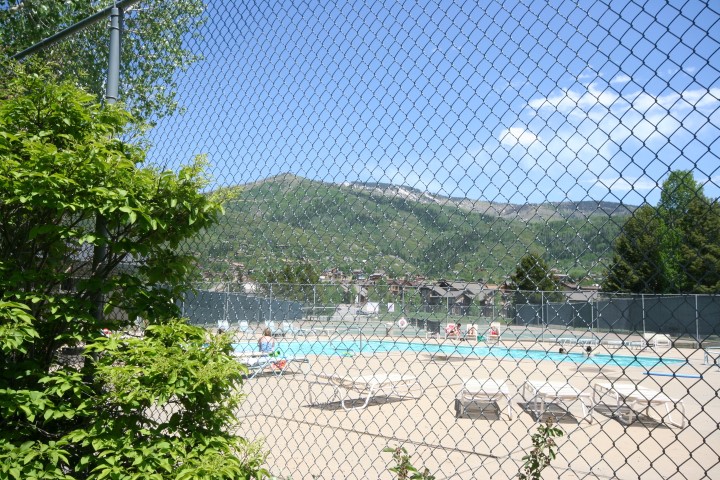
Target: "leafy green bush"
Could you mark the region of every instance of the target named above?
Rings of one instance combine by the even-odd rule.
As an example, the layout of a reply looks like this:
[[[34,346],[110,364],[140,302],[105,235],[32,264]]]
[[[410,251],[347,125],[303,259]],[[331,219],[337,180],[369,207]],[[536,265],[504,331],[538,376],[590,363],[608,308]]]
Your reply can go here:
[[[551,461],[556,457],[556,444],[553,438],[562,436],[565,433],[559,428],[553,426],[554,422],[554,417],[549,417],[545,424],[538,425],[538,432],[532,435],[533,448],[529,454],[523,457],[524,464],[519,475],[519,480],[540,480],[542,470],[549,465]]]
[[[194,269],[194,258],[177,250],[182,241],[215,222],[223,207],[202,192],[206,185],[202,158],[174,173],[143,166],[144,151],[119,139],[131,117],[118,106],[96,104],[93,96],[36,68],[30,74],[21,66],[9,66],[0,84],[0,419],[0,478],[92,479],[169,478],[257,478],[265,474],[261,447],[232,433],[233,412],[240,400],[237,388],[244,370],[230,355],[230,345],[225,337],[207,338],[204,331],[173,319],[178,313],[174,300],[185,291]],[[101,330],[126,331],[139,315],[150,324],[143,338],[103,337]],[[104,315],[97,308],[97,298],[105,298]]]
[[[397,473],[397,480],[434,480],[435,476],[431,475],[428,469],[424,468],[422,472],[412,465],[410,461],[410,457],[407,453],[407,450],[403,447],[386,447],[382,452],[392,453],[396,466],[389,469],[392,472]]]

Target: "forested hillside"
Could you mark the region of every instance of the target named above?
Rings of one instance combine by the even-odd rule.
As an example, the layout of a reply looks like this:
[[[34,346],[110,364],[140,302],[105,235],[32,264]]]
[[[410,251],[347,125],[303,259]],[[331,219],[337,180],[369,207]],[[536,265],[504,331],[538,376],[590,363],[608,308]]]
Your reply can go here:
[[[224,276],[233,264],[248,274],[290,263],[310,262],[320,271],[336,267],[347,272],[358,268],[368,273],[381,270],[394,277],[406,274],[469,280],[501,281],[514,270],[517,261],[528,251],[539,252],[549,265],[578,278],[601,274],[625,217],[631,210],[618,204],[591,202],[517,206],[439,197],[393,186],[321,183],[289,175],[282,175],[242,187],[238,195],[226,204],[225,219],[192,248],[201,255],[206,276]]]

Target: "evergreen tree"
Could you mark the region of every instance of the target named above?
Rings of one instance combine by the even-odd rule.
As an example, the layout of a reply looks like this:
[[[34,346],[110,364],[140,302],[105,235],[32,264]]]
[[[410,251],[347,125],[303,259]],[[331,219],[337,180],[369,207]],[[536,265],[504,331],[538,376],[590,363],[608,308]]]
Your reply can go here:
[[[643,293],[720,293],[720,206],[716,200],[709,199],[703,194],[701,185],[696,182],[690,171],[674,171],[663,184],[660,202],[656,208],[649,205],[642,205],[626,223],[616,242],[612,265],[607,272],[603,287],[605,291]]]
[[[558,284],[547,263],[538,255],[534,253],[528,253],[521,259],[516,268],[515,273],[511,275],[512,286],[517,291],[515,303],[532,303],[539,304],[543,301],[554,300],[558,299]]]
[[[266,282],[272,286],[273,296],[277,298],[281,298],[303,302],[313,301],[313,287],[319,283],[319,274],[313,265],[308,262],[295,265],[286,265],[279,269],[267,269],[264,274]]]
[[[629,218],[623,227],[623,231],[616,241],[613,259],[613,267],[608,271],[602,286],[605,291],[619,292],[624,291],[650,293],[662,293],[666,288],[665,277],[662,270],[662,260],[658,246],[658,232],[662,231],[664,227],[654,208],[648,205],[644,205],[636,210],[633,216]]]

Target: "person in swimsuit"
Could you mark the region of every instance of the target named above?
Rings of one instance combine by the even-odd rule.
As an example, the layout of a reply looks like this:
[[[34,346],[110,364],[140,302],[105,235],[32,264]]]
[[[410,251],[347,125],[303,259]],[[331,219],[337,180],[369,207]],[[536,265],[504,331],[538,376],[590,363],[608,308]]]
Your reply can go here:
[[[467,338],[473,340],[477,340],[478,338],[477,328],[476,328],[475,324],[471,324],[467,331]]]
[[[262,335],[258,341],[258,345],[260,352],[269,354],[275,351],[275,341],[269,328],[265,328]]]

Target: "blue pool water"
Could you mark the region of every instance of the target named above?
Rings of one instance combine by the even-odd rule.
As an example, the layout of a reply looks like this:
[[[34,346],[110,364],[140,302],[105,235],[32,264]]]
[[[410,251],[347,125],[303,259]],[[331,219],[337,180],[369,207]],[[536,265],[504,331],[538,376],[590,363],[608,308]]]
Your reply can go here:
[[[567,362],[578,364],[589,363],[600,366],[641,367],[648,369],[661,365],[683,365],[686,360],[643,356],[597,354],[589,357],[582,353],[570,353],[564,354],[541,350],[512,349],[493,346],[489,347],[482,344],[472,345],[441,344],[416,342],[362,341],[345,340],[341,341],[320,341],[315,339],[300,341],[279,341],[275,347],[285,355],[351,356],[358,354],[371,355],[375,353],[396,352],[411,352],[431,354],[445,354],[466,357],[488,357],[507,360],[548,360],[556,363]],[[258,346],[254,343],[238,343],[233,345],[236,351],[256,351]]]

